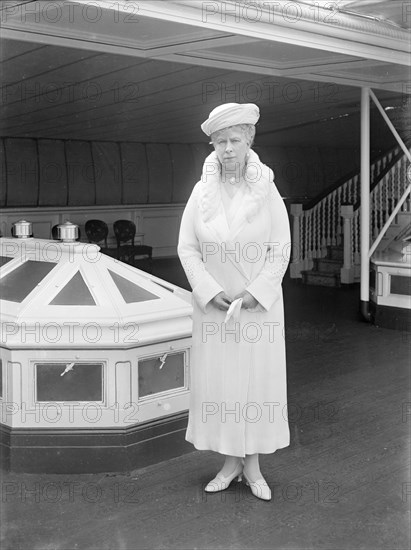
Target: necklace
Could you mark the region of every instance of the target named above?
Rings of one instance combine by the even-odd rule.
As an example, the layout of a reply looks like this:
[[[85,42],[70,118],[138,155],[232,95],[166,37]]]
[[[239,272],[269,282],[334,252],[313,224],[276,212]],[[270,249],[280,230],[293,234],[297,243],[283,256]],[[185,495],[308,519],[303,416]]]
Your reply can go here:
[[[233,175],[229,176],[229,173],[226,173],[222,172],[221,174],[223,181],[228,182],[231,186],[240,185],[243,180],[245,176],[245,170],[246,168],[245,165],[240,173],[240,170],[236,170],[235,175]],[[231,171],[232,175],[233,171]]]

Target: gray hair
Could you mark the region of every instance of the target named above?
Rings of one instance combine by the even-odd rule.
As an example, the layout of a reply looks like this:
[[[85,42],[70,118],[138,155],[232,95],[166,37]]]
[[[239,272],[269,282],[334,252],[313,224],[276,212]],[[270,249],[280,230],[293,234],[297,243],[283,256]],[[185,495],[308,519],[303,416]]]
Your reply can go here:
[[[255,126],[252,124],[245,123],[247,124],[241,124],[235,125],[213,132],[210,137],[211,139],[211,143],[213,144],[220,134],[223,131],[227,129],[240,128],[246,139],[250,148],[253,144],[256,131]]]

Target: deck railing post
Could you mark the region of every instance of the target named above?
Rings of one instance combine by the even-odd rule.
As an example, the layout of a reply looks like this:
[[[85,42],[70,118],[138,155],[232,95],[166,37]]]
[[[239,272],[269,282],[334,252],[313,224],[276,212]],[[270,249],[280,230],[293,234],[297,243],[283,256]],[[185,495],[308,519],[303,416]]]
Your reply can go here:
[[[303,267],[302,248],[302,244],[303,244],[300,240],[300,234],[301,220],[303,213],[303,208],[302,204],[291,204],[290,211],[293,218],[292,233],[292,256],[290,268],[290,278],[301,278],[301,272]]]
[[[354,282],[354,267],[352,259],[353,258],[352,226],[352,222],[354,215],[354,209],[353,205],[342,205],[340,211],[341,215],[343,218],[343,239],[344,259],[344,263],[340,272],[341,278],[341,282],[345,284],[350,284]]]

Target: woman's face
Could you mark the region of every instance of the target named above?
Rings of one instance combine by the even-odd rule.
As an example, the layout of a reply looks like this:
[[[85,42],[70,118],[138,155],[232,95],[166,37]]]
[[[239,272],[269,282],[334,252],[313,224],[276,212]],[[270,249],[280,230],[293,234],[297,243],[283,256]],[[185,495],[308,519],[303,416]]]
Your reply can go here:
[[[236,172],[244,166],[246,161],[246,156],[250,148],[248,141],[242,129],[234,126],[230,128],[224,129],[218,132],[216,136],[213,140],[214,147],[219,160],[226,171]]]

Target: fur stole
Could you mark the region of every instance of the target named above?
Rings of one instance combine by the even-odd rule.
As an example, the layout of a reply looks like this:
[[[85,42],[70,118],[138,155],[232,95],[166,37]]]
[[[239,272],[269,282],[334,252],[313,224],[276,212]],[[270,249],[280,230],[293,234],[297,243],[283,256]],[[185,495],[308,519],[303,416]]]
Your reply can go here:
[[[261,162],[258,156],[254,151],[250,149],[246,166],[245,178],[247,189],[244,205],[246,218],[249,222],[256,216],[263,205],[268,199],[273,181],[273,171],[267,166]],[[203,167],[201,179],[199,183],[199,208],[204,222],[210,221],[218,211],[221,201],[221,164],[214,150],[205,160]]]

